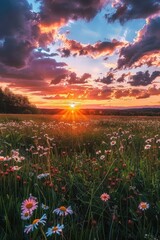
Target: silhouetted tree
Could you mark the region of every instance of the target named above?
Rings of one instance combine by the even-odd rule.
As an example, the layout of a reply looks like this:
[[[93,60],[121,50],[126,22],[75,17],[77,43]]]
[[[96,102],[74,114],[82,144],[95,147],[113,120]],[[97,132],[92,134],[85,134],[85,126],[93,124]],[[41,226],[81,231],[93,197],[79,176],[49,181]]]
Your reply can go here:
[[[36,106],[31,104],[26,96],[23,96],[19,94],[14,94],[9,88],[5,88],[3,91],[1,87],[0,89],[0,113],[38,113],[38,108],[37,110]]]

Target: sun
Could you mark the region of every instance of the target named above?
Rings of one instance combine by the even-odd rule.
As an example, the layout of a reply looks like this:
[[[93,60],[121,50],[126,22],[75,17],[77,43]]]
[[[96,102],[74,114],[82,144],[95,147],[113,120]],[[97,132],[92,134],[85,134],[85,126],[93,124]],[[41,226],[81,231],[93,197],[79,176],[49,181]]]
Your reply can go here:
[[[71,103],[70,106],[73,110],[76,106],[76,104],[75,103]]]
[[[72,102],[68,103],[66,109],[65,108],[62,114],[62,119],[73,123],[77,121],[79,121],[86,120],[86,116],[83,114],[83,110],[80,108],[80,104],[77,100],[77,102]]]

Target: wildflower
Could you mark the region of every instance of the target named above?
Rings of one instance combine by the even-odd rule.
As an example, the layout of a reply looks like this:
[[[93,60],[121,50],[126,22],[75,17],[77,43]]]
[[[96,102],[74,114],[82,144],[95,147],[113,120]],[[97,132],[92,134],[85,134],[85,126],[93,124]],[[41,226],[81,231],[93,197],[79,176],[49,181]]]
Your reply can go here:
[[[111,153],[111,150],[105,150],[105,154],[107,154]]]
[[[101,154],[101,150],[97,150],[96,152],[96,156],[97,155]]]
[[[11,159],[11,157],[7,156],[4,158],[4,161],[10,161]]]
[[[52,235],[56,233],[56,234],[60,235],[62,232],[62,230],[64,227],[63,223],[62,225],[58,224],[57,226],[53,226],[52,228],[48,228],[48,232],[47,230],[46,235],[47,237]]]
[[[106,202],[107,201],[110,199],[110,195],[106,194],[108,193],[103,193],[100,197],[102,201]]]
[[[148,144],[146,145],[145,145],[144,149],[150,149],[152,147],[150,146],[152,145]]]
[[[45,213],[40,219],[34,219],[32,223],[33,224],[27,225],[25,227],[24,232],[28,234],[28,233],[32,231],[32,232],[36,229],[37,229],[39,224],[45,225],[46,223],[46,221],[47,217]]]
[[[149,204],[146,202],[141,202],[138,207],[140,210],[144,210],[143,211],[148,209],[149,208]]]
[[[0,156],[0,161],[4,161],[5,159],[5,157],[4,156]]]
[[[28,211],[29,210],[24,210],[23,212],[22,210],[21,217],[22,220],[26,220],[30,219],[31,215],[32,217],[32,212]]]
[[[21,208],[23,211],[25,210],[29,210],[27,211],[31,212],[37,208],[38,206],[37,207],[38,202],[37,202],[36,198],[31,195],[29,198],[23,201]]]
[[[112,146],[116,145],[116,141],[111,141],[110,144]]]
[[[53,213],[57,213],[55,214],[62,216],[67,216],[69,213],[70,215],[74,213],[73,212],[70,206],[67,208],[64,206],[62,206],[58,208],[53,211]]]
[[[49,208],[50,207],[42,203],[41,207],[42,207],[43,210],[48,210]]]
[[[101,155],[100,158],[100,160],[104,160],[105,159],[105,155]]]
[[[12,169],[10,170],[17,171],[21,169],[22,168],[18,166],[14,166],[10,168]]]
[[[49,173],[43,173],[36,176],[38,177],[36,178],[40,179],[45,178],[49,176]]]

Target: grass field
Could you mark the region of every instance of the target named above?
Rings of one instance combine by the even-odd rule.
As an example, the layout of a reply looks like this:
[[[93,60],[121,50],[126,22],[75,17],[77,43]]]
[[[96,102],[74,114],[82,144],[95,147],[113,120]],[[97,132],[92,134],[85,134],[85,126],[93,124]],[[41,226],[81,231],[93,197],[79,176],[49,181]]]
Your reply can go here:
[[[79,240],[155,240],[160,239],[160,117],[120,117],[94,116],[84,117],[75,121],[68,121],[62,116],[18,115],[0,115],[0,240],[44,240],[48,239]]]

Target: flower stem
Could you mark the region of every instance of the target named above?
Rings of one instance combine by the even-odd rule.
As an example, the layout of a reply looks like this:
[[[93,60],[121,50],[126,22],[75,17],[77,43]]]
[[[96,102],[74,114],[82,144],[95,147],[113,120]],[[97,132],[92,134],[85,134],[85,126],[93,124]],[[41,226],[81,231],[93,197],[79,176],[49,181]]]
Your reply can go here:
[[[44,240],[47,240],[47,238],[43,230],[42,226],[40,226],[40,229],[42,234],[44,238]]]

